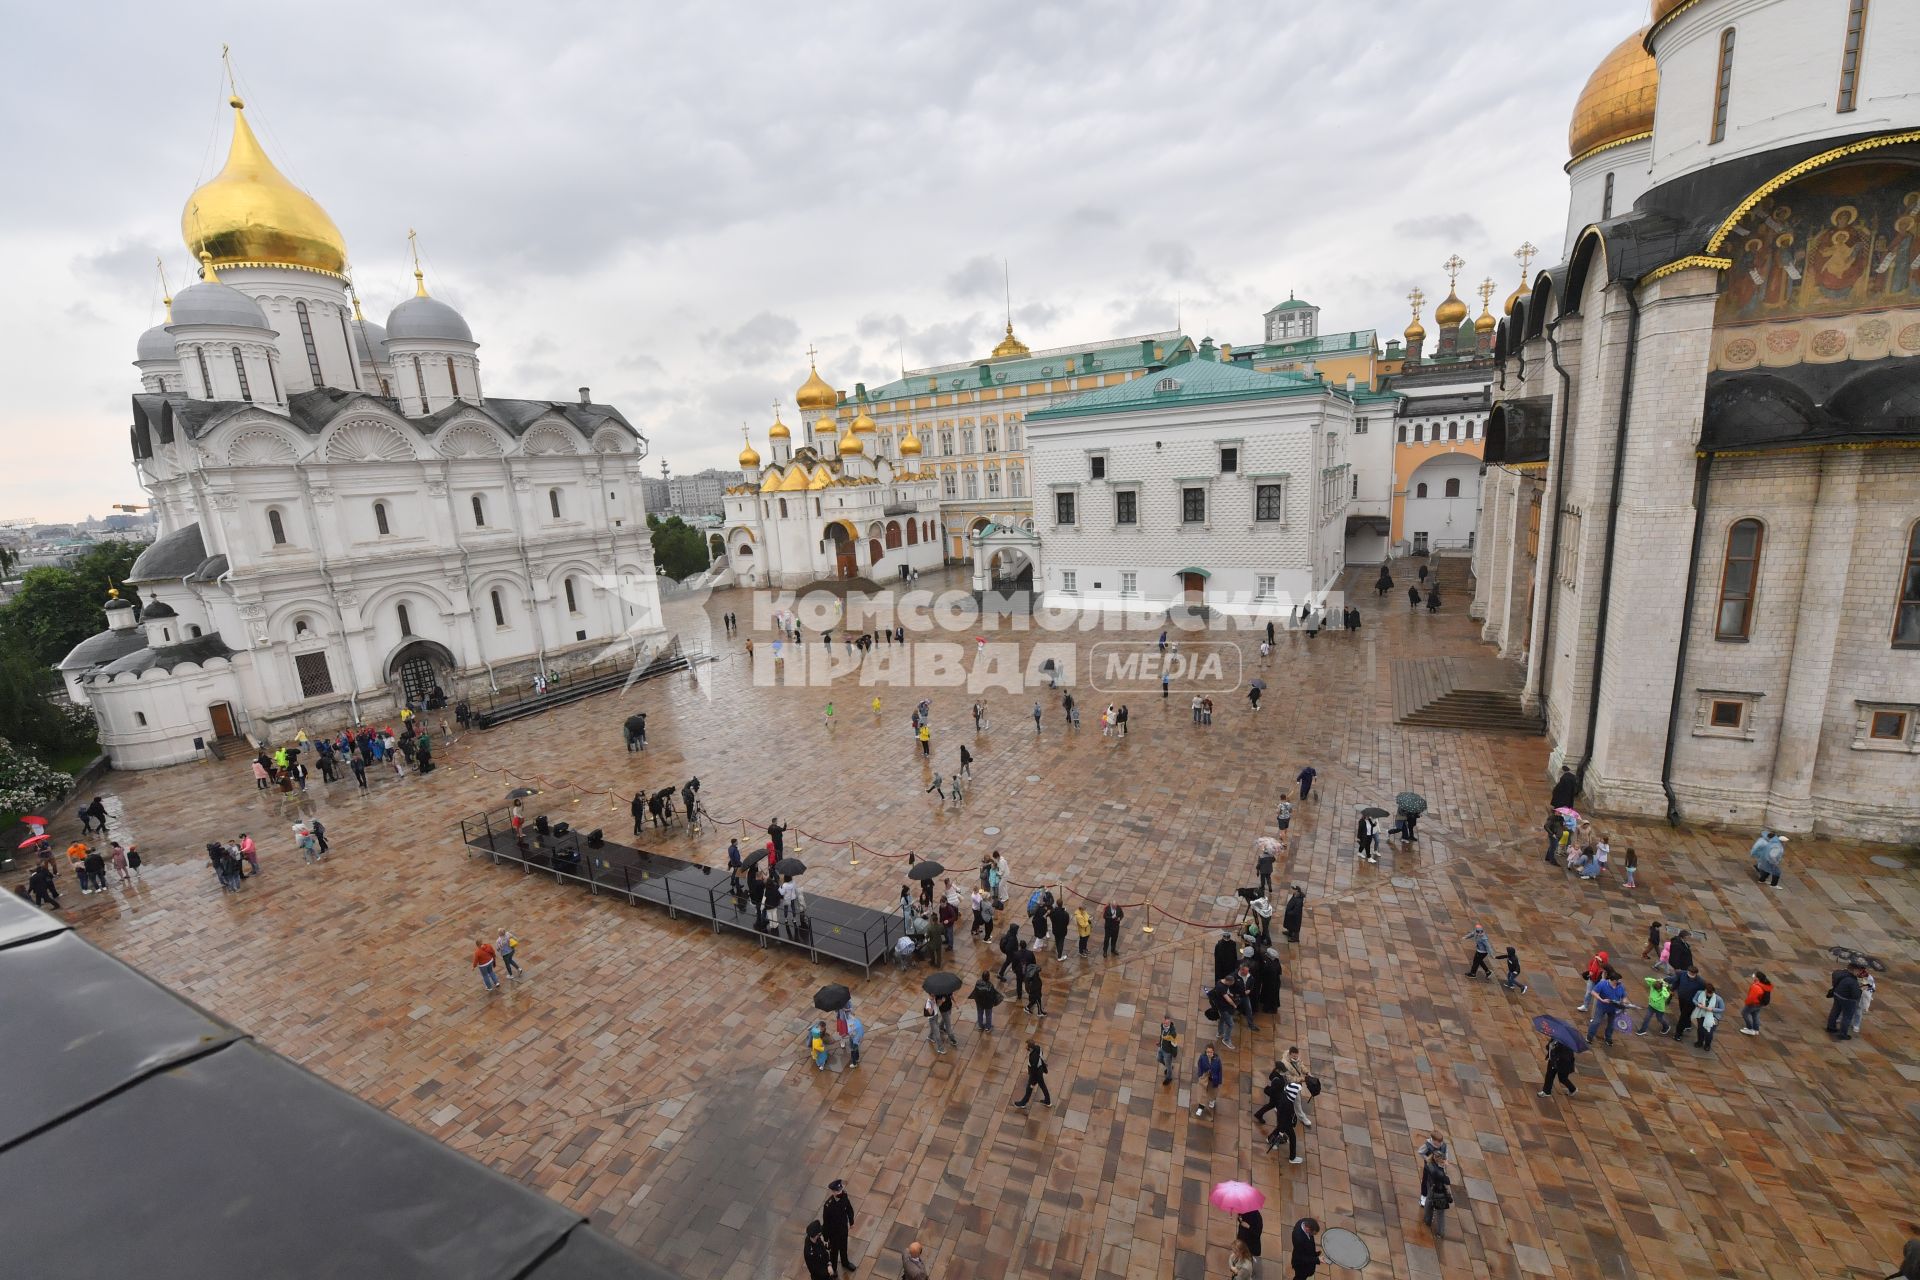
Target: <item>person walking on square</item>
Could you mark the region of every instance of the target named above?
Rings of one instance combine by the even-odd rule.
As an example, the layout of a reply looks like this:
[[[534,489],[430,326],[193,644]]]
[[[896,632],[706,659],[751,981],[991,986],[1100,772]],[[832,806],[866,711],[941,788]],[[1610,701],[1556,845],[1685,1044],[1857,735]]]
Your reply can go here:
[[[1290,1237],[1290,1263],[1293,1273],[1292,1280],[1309,1280],[1317,1271],[1321,1257],[1317,1242],[1320,1226],[1319,1222],[1310,1216],[1296,1221]]]
[[[1156,1062],[1163,1070],[1163,1086],[1172,1084],[1173,1078],[1173,1068],[1179,1052],[1179,1034],[1177,1026],[1171,1016],[1164,1016],[1159,1026],[1156,1053]]]
[[[1609,957],[1607,950],[1599,950],[1589,961],[1585,970],[1586,986],[1581,1003],[1575,1011],[1585,1012],[1597,984],[1605,974],[1608,965]]]
[[[1641,956],[1642,960],[1653,960],[1662,953],[1662,925],[1657,919],[1649,924],[1648,930],[1647,941]]]
[[[1491,942],[1483,926],[1476,924],[1465,939],[1471,940],[1473,946],[1472,961],[1465,975],[1469,977],[1481,975],[1491,979],[1492,975],[1489,963],[1489,958],[1491,951]]]
[[[1661,1035],[1669,1034],[1670,1026],[1666,1011],[1673,991],[1662,976],[1655,974],[1643,979],[1647,989],[1647,1002],[1645,1015],[1635,1035],[1646,1036],[1649,1025],[1658,1021]]]
[[[1725,999],[1717,994],[1714,984],[1708,982],[1694,997],[1695,1016],[1694,1021],[1696,1033],[1695,1047],[1707,1051],[1711,1050],[1714,1032],[1725,1009]]]
[[[1311,1129],[1314,1124],[1312,1116],[1312,1102],[1320,1090],[1320,1082],[1306,1067],[1298,1046],[1291,1046],[1284,1060],[1288,1075],[1287,1092],[1294,1102],[1297,1113],[1304,1127]]]
[[[1547,1036],[1546,1067],[1539,1096],[1550,1097],[1555,1079],[1564,1086],[1569,1097],[1578,1092],[1571,1079],[1575,1066],[1575,1057],[1572,1049],[1555,1039]]]
[[[971,993],[971,998],[976,1006],[976,1022],[979,1030],[990,1033],[993,1029],[993,1011],[1003,998],[994,983],[990,971],[982,970],[980,976]]]
[[[1363,812],[1356,822],[1356,859],[1377,864],[1378,829],[1376,820]]]
[[[1258,1209],[1248,1209],[1236,1215],[1236,1241],[1245,1247],[1251,1257],[1257,1261],[1262,1255],[1263,1217]]]
[[[1897,1270],[1885,1278],[1885,1280],[1920,1280],[1920,1225],[1909,1223],[1904,1227],[1909,1237],[1903,1249],[1901,1264]]]
[[[1035,1089],[1040,1091],[1042,1104],[1051,1107],[1051,1097],[1046,1078],[1048,1065],[1037,1041],[1030,1038],[1027,1042],[1027,1063],[1026,1088],[1022,1095],[1014,1104],[1015,1108],[1026,1109]]]
[[[1107,904],[1102,909],[1103,937],[1102,956],[1117,956],[1120,931],[1125,912],[1123,908],[1114,904]]]
[[[119,841],[112,841],[110,845],[110,861],[119,881],[124,885],[131,885],[131,878],[126,853]]]
[[[1503,985],[1509,990],[1517,988],[1524,995],[1529,989],[1528,985],[1519,981],[1521,966],[1515,947],[1509,946],[1505,951],[1503,958],[1506,964],[1507,974]]]
[[[1608,967],[1593,990],[1595,1008],[1586,1033],[1589,1042],[1596,1042],[1596,1031],[1604,1027],[1606,1044],[1612,1045],[1615,1026],[1615,1018],[1625,1004],[1625,989],[1616,971]]]
[[[1204,1047],[1197,1061],[1195,1077],[1206,1091],[1206,1100],[1197,1102],[1194,1111],[1196,1117],[1217,1112],[1218,1091],[1223,1081],[1223,1064],[1214,1046],[1210,1043]]]
[[[1827,994],[1832,1001],[1825,1029],[1828,1034],[1842,1040],[1851,1039],[1854,1018],[1863,990],[1860,975],[1866,971],[1864,966],[1850,966],[1834,971]]]
[[[1083,904],[1075,908],[1074,921],[1078,943],[1078,955],[1083,958],[1087,956],[1089,942],[1092,932],[1092,921],[1090,915]]]
[[[829,1261],[850,1273],[858,1269],[847,1255],[848,1238],[856,1220],[854,1206],[846,1192],[844,1180],[836,1179],[829,1183],[829,1194],[823,1205],[820,1219],[829,1249]]]
[[[485,991],[492,992],[498,987],[498,979],[495,971],[496,955],[493,947],[482,940],[475,940],[471,966],[478,970]]]
[[[1301,885],[1295,884],[1290,887],[1290,892],[1283,909],[1282,920],[1283,932],[1290,943],[1298,944],[1303,925],[1305,893]]]
[[[524,976],[524,970],[515,959],[518,948],[518,941],[507,928],[501,928],[494,944],[496,954],[505,965],[505,976],[510,979],[517,979]]]
[[[1770,1004],[1773,987],[1765,972],[1755,971],[1743,1002],[1741,1034],[1756,1036],[1760,1033],[1760,1010]]]
[[[1877,982],[1873,972],[1862,968],[1858,976],[1862,994],[1856,1002],[1848,1034],[1855,1036],[1859,1035],[1864,1018],[1870,1007],[1877,990]]]
[[[903,1254],[902,1263],[902,1280],[930,1280],[930,1273],[926,1264],[924,1247],[921,1242],[916,1240],[909,1243]]]
[[[1037,700],[1033,705],[1032,716],[1035,725],[1036,735],[1041,734],[1042,728],[1043,708]]]
[[[638,836],[642,835],[647,814],[647,798],[643,792],[636,792],[630,803],[630,812],[633,819],[633,835]]]
[[[967,746],[963,744],[959,748],[959,767],[955,777],[971,779],[971,766],[974,757]]]
[[[1041,971],[1034,953],[1030,950],[1022,950],[1022,957],[1027,996],[1025,1008],[1028,1013],[1042,1018],[1046,1017],[1043,1000],[1043,981]]]
[[[1226,977],[1216,981],[1206,992],[1208,1006],[1219,1029],[1220,1041],[1227,1048],[1233,1048],[1232,1034],[1234,1006],[1232,993]]]
[[[850,1004],[842,1010],[839,1022],[841,1035],[848,1047],[850,1068],[856,1069],[860,1066],[862,1045],[864,1040],[865,1027],[863,1022],[854,1011],[853,1006]]]
[[[1009,969],[1014,969],[1017,996],[1024,995],[1024,979],[1019,971],[1018,964],[1021,943],[1019,927],[1016,923],[1009,923],[1000,939],[999,948],[1003,955],[1003,961],[998,971],[998,977],[1004,981]]]
[[[930,758],[930,725],[923,722],[919,727],[917,736],[923,758]]]
[[[925,789],[925,793],[938,793],[942,802],[946,801],[946,793],[944,787],[944,777],[936,770],[932,776],[932,783]]]
[[[1423,1224],[1431,1228],[1436,1236],[1444,1234],[1444,1215],[1452,1204],[1451,1185],[1444,1154],[1437,1154],[1428,1162],[1423,1173],[1421,1198]]]
[[[1676,968],[1672,984],[1672,994],[1670,1006],[1673,1011],[1673,1040],[1683,1041],[1689,1029],[1696,1010],[1694,1000],[1705,984],[1691,969]]]
[[[1275,857],[1271,849],[1263,847],[1256,860],[1256,872],[1258,889],[1261,897],[1270,899],[1272,891],[1272,874],[1275,863]]]
[[[741,874],[743,867],[743,858],[737,837],[730,840],[727,852],[727,866],[729,874],[731,890],[737,895],[742,891]]]
[[[1063,961],[1068,938],[1068,930],[1071,924],[1070,912],[1057,897],[1050,911],[1049,920],[1054,941],[1056,961]]]
[[[803,1262],[806,1267],[809,1280],[835,1280],[836,1275],[831,1259],[830,1251],[821,1222],[817,1219],[808,1223],[803,1246]]]
[[[977,734],[982,731],[985,717],[985,710],[983,702],[977,701],[972,706],[972,714]]]
[[[1624,875],[1623,888],[1629,890],[1635,889],[1637,885],[1637,851],[1632,847],[1625,849],[1624,858]]]

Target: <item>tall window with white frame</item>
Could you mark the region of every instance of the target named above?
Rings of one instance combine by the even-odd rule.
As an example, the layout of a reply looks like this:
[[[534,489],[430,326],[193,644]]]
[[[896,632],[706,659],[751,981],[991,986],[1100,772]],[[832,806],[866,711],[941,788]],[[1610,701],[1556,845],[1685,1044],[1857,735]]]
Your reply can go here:
[[[1920,520],[1909,528],[1896,605],[1892,642],[1893,647],[1904,649],[1920,649]]]
[[[1836,111],[1841,114],[1856,110],[1859,75],[1863,50],[1865,16],[1869,0],[1849,0],[1847,22],[1844,39]]]
[[[1067,594],[1077,594],[1078,590],[1077,581],[1077,571],[1065,570],[1062,573],[1062,591]]]
[[[471,505],[474,525],[477,529],[486,526],[485,507],[483,496],[476,493],[471,496]]]
[[[1121,489],[1114,492],[1115,512],[1115,524],[1122,526],[1136,526],[1138,522],[1138,493],[1132,489]]]
[[[1123,598],[1135,598],[1138,594],[1137,585],[1138,571],[1122,571],[1120,593]]]
[[[579,611],[574,577],[569,576],[563,580],[564,594],[568,613],[578,613]]]
[[[1764,537],[1760,520],[1748,518],[1737,521],[1730,527],[1727,538],[1714,638],[1724,641],[1747,641],[1751,635],[1758,569]]]
[[[315,387],[323,386],[324,382],[317,354],[317,350],[311,326],[307,304],[303,301],[296,301],[295,310],[310,370],[311,379]]]
[[[1076,525],[1076,495],[1070,491],[1062,491],[1055,494],[1055,524],[1065,526]]]
[[[287,544],[287,540],[282,513],[277,509],[270,508],[267,513],[270,536],[274,546],[283,546]]]
[[[1204,524],[1206,520],[1206,491],[1204,487],[1190,486],[1181,488],[1181,521],[1186,524]]]
[[[1735,43],[1735,28],[1729,26],[1720,33],[1718,63],[1714,87],[1713,112],[1711,119],[1710,143],[1719,143],[1725,139],[1729,111],[1730,93]]]
[[[382,536],[388,536],[391,532],[388,513],[386,504],[382,502],[374,502],[373,511],[377,533]]]

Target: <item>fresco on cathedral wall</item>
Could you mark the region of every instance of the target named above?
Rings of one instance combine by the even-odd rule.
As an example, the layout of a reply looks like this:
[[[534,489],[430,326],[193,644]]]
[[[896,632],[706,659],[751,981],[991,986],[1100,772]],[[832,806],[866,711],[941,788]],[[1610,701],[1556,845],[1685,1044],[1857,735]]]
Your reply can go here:
[[[1724,245],[1732,260],[1716,308],[1713,367],[1722,371],[1920,357],[1920,167],[1875,163],[1816,173],[1784,188],[1746,214]]]

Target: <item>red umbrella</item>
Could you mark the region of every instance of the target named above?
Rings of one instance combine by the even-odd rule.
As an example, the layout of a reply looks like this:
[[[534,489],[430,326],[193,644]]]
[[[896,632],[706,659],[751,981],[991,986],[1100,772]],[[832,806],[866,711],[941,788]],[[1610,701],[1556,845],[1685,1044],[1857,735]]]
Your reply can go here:
[[[31,836],[20,843],[19,848],[27,848],[50,840],[50,836],[45,834]]]
[[[31,826],[37,825],[42,826],[48,825],[48,820],[42,816],[32,815],[25,815],[18,820],[22,823]]]
[[[1246,1182],[1229,1180],[1216,1184],[1209,1196],[1210,1203],[1215,1207],[1225,1211],[1237,1214],[1259,1209],[1264,1205],[1264,1193]]]

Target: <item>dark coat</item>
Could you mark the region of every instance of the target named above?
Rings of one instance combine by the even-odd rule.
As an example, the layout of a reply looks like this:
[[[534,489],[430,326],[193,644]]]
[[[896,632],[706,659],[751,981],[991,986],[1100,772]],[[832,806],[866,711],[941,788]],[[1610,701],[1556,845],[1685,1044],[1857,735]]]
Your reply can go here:
[[[1236,970],[1238,963],[1238,947],[1232,939],[1224,937],[1216,943],[1214,951],[1214,977],[1217,982]]]
[[[1111,934],[1118,932],[1125,913],[1123,908],[1113,905],[1109,905],[1103,909],[1102,915],[1105,932]]]
[[[1575,1054],[1568,1046],[1557,1040],[1551,1042],[1547,1052],[1547,1066],[1556,1073],[1571,1073],[1575,1065]]]
[[[1062,904],[1056,903],[1050,914],[1050,922],[1055,936],[1063,938],[1067,936],[1071,921],[1070,913]]]
[[[1685,939],[1676,937],[1670,941],[1668,953],[1668,964],[1676,971],[1693,968],[1693,956],[1690,945]]]
[[[827,1242],[821,1237],[810,1235],[806,1237],[803,1252],[803,1258],[810,1280],[828,1280],[833,1274],[831,1262],[831,1255]]]
[[[1563,772],[1554,785],[1551,798],[1551,807],[1555,809],[1572,806],[1579,793],[1579,783],[1577,777],[1570,772]]]
[[[1833,972],[1829,996],[1837,1000],[1858,1001],[1862,993],[1862,987],[1856,976],[1849,969],[1840,969]],[[91,854],[88,859],[90,864],[94,860]]]
[[[1249,1251],[1256,1258],[1261,1257],[1261,1239],[1263,1227],[1263,1218],[1258,1210],[1250,1210],[1238,1215],[1236,1239],[1246,1244]]]
[[[1304,892],[1297,892],[1289,896],[1283,912],[1283,930],[1290,934],[1297,934],[1302,926],[1304,910]]]
[[[1301,1223],[1296,1223],[1291,1234],[1291,1264],[1296,1277],[1309,1277],[1317,1270],[1320,1254],[1316,1238],[1308,1232]]]
[[[849,1195],[829,1195],[824,1204],[820,1218],[826,1237],[844,1239],[855,1223],[855,1212]]]

